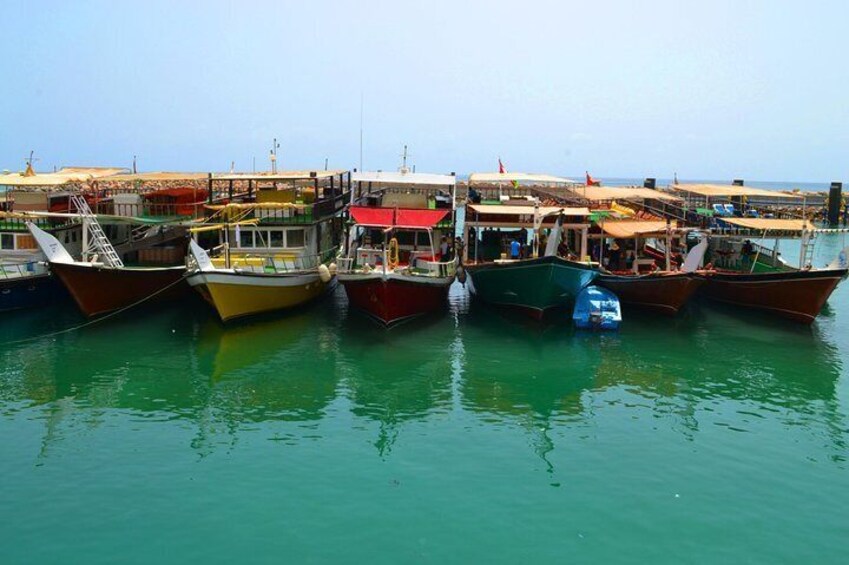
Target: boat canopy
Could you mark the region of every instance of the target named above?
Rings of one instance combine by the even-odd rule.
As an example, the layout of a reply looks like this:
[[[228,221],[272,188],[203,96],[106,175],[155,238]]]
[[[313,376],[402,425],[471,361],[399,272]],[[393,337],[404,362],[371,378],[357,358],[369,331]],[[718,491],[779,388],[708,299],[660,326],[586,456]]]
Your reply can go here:
[[[811,230],[815,227],[808,221],[801,219],[783,219],[761,218],[747,218],[725,217],[720,221],[744,228],[762,231],[802,231],[806,229]]]
[[[576,184],[576,182],[567,178],[544,174],[513,172],[507,172],[503,173],[472,173],[469,177],[469,183],[503,183],[522,182],[544,184]]]
[[[11,173],[0,175],[0,185],[16,187],[49,187],[60,186],[74,182],[85,182],[111,176],[128,171],[124,168],[104,167],[65,167],[56,172],[30,175],[28,176],[22,173]]]
[[[397,172],[392,171],[388,172],[381,171],[371,172],[364,172],[352,172],[351,180],[354,182],[366,182],[392,184],[438,185],[439,186],[454,186],[456,183],[456,176],[452,175],[433,174],[429,173]]]
[[[642,199],[652,199],[679,202],[684,200],[681,197],[653,189],[636,187],[613,187],[587,186],[585,187],[578,187],[570,189],[572,193],[579,197],[590,201],[594,201]]]
[[[487,204],[468,204],[468,208],[480,214],[495,215],[535,215],[535,206]],[[562,214],[566,216],[591,216],[590,210],[585,207],[568,207],[546,206],[537,207],[540,217]]]
[[[351,206],[349,210],[352,218],[358,225],[368,227],[391,228],[429,229],[434,227],[450,213],[450,209],[416,209],[394,208],[381,208],[357,206]]]
[[[675,184],[671,187],[678,191],[691,193],[706,197],[733,197],[754,196],[784,198],[799,199],[804,196],[775,190],[769,190],[743,186],[708,184]]]
[[[211,179],[214,181],[230,181],[250,180],[257,181],[287,181],[300,180],[323,179],[337,176],[347,172],[347,170],[295,170],[291,171],[282,171],[275,173],[224,173],[212,174]]]
[[[612,220],[610,221],[603,221],[598,224],[603,232],[609,236],[616,238],[628,239],[653,234],[666,233],[667,221],[622,221]],[[672,229],[677,228],[674,222],[670,226]]]
[[[103,179],[111,182],[135,182],[178,181],[191,181],[206,180],[209,173],[186,172],[158,171],[156,172],[119,174]]]

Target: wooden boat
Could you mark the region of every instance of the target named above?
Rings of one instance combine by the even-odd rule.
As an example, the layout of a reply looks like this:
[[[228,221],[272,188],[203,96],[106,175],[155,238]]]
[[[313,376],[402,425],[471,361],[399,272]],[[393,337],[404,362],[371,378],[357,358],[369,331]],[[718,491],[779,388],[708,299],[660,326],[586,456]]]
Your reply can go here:
[[[491,262],[464,264],[463,268],[467,274],[470,292],[485,302],[499,306],[511,307],[524,312],[539,321],[549,309],[572,305],[579,292],[592,282],[598,274],[597,269],[590,265],[554,256],[541,257],[515,260],[496,260]]]
[[[675,315],[695,294],[704,283],[704,279],[694,275],[702,261],[709,243],[705,240],[695,246],[688,254],[680,270],[672,270],[671,259],[668,253],[653,253],[665,258],[666,264],[664,270],[651,270],[643,272],[638,269],[642,259],[636,258],[631,271],[602,272],[595,283],[614,292],[623,304],[669,315]],[[600,225],[605,234],[615,234],[620,239],[632,238],[636,249],[640,236],[666,236],[665,250],[672,248],[673,229],[664,222],[625,222],[607,221]],[[652,262],[651,267],[657,266]]]
[[[447,302],[449,289],[455,278],[457,262],[454,251],[454,208],[456,179],[454,175],[440,175],[411,172],[403,165],[399,172],[354,173],[353,178],[357,192],[357,204],[348,208],[351,220],[346,252],[338,260],[338,280],[344,287],[350,304],[387,326],[442,309]],[[438,251],[434,240],[443,240]]]
[[[714,262],[715,272],[699,273],[704,282],[703,293],[710,299],[738,306],[763,310],[800,323],[812,324],[839,283],[849,272],[846,248],[827,268],[813,268],[811,264],[814,243],[817,233],[829,231],[816,229],[804,220],[749,218],[725,218],[721,221],[733,228],[722,228],[711,234],[711,257]],[[778,251],[778,239],[801,236],[799,267],[791,266]],[[771,249],[746,239],[746,230],[753,230],[763,241],[771,230],[777,244]]]
[[[619,300],[615,294],[609,290],[602,287],[592,285],[581,290],[576,299],[572,317],[576,328],[588,330],[617,330],[622,319],[621,309]]]
[[[845,268],[837,269],[818,269],[763,273],[745,273],[726,271],[718,271],[697,275],[705,281],[703,292],[708,298],[733,305],[759,309],[773,313],[785,318],[810,325],[818,315],[832,293],[849,271]]]
[[[29,222],[27,226],[46,257],[52,273],[60,279],[85,315],[90,317],[127,307],[144,300],[160,301],[178,298],[185,295],[189,288],[185,281],[185,266],[165,267],[126,267],[121,264],[113,266],[95,260],[76,261],[56,238]]]
[[[485,194],[488,203],[467,203],[464,240],[468,242],[464,249],[461,277],[467,276],[470,292],[476,297],[490,304],[518,309],[540,320],[548,309],[571,306],[579,292],[593,281],[598,273],[598,264],[590,261],[587,255],[587,243],[589,208],[583,207],[541,206],[539,196],[520,183],[552,185],[569,185],[569,180],[553,176],[503,172],[499,173],[475,173],[470,176],[470,194]],[[542,231],[550,232],[545,244],[540,241]],[[580,249],[579,255],[572,254],[571,249]]]
[[[339,216],[350,196],[344,182],[347,175],[350,188],[350,173],[346,171],[282,172],[275,175],[241,175],[240,180],[257,184],[255,202],[208,207],[217,216],[236,217],[239,221],[200,227],[196,233],[209,233],[210,228],[224,235],[220,256],[211,258],[195,241],[190,242],[190,252],[197,264],[187,282],[214,307],[222,321],[297,307],[321,296],[336,285],[333,260],[342,238]]]

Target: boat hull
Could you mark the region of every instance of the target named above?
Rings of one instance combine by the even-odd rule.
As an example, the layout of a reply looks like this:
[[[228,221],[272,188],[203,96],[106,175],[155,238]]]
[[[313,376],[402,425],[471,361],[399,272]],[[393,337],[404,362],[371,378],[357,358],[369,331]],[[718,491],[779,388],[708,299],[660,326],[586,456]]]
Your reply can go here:
[[[234,319],[297,307],[316,299],[336,284],[334,279],[326,283],[322,281],[317,273],[310,273],[285,275],[254,273],[233,273],[200,272],[190,275],[189,284],[196,290],[214,307],[222,321],[226,322]]]
[[[708,298],[729,304],[767,311],[788,319],[807,324],[812,323],[840,281],[847,273],[847,269],[824,269],[818,270],[760,273],[731,273],[723,272],[703,275],[705,280],[703,291]]]
[[[356,308],[362,310],[381,323],[388,326],[419,316],[440,310],[445,306],[453,277],[445,277],[437,279],[421,280],[425,277],[400,276],[360,275],[339,276],[341,283],[344,287],[350,304]]]
[[[48,273],[36,275],[0,279],[0,311],[5,311],[45,306],[52,303],[60,296],[68,296],[64,292],[60,282]]]
[[[614,292],[622,304],[668,315],[675,315],[689,300],[704,283],[704,279],[685,273],[659,273],[655,274],[628,276],[602,274],[596,279],[595,284]]]
[[[471,292],[483,301],[500,306],[507,306],[520,309],[537,319],[541,319],[547,309],[571,306],[582,289],[589,285],[599,272],[591,266],[566,260],[558,257],[544,257],[513,262],[474,264],[465,266]]]
[[[147,298],[157,302],[177,299],[186,295],[190,289],[184,278],[185,267],[147,268],[110,268],[81,263],[50,263],[50,269],[62,282],[85,315],[91,317],[110,312],[132,305]]]

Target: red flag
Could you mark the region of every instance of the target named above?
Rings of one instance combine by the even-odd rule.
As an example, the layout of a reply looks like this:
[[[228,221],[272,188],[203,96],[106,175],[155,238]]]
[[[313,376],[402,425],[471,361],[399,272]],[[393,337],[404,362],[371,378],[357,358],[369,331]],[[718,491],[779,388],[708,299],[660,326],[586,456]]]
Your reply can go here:
[[[499,173],[502,174],[508,173],[499,156],[498,160],[499,168]],[[512,184],[514,188],[518,188],[519,184],[518,181],[514,180],[513,179]]]
[[[600,181],[598,180],[593,179],[590,174],[586,171],[586,186],[600,186]]]

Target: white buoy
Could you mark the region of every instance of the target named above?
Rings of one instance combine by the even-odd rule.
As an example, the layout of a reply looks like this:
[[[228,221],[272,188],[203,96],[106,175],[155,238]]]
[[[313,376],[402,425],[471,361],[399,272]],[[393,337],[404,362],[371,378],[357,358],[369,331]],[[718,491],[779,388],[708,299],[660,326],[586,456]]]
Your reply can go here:
[[[333,278],[330,271],[326,265],[322,264],[318,268],[319,277],[322,282],[327,283]]]

